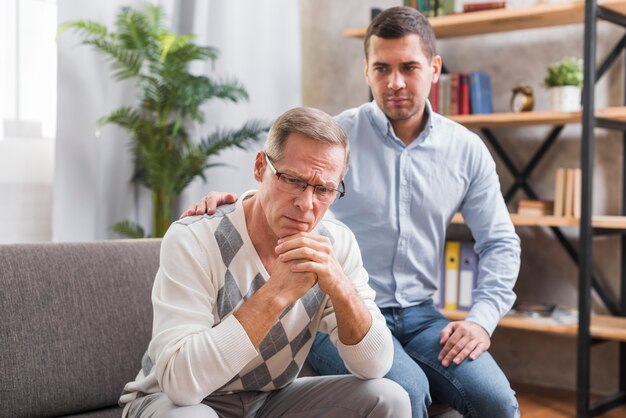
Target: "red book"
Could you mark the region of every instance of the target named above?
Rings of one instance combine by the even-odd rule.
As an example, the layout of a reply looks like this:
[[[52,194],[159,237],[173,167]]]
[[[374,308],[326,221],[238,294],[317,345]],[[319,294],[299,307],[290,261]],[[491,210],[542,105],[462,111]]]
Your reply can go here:
[[[463,13],[495,9],[506,8],[506,1],[491,1],[489,2],[473,3],[469,3],[463,4]]]
[[[430,96],[429,97],[432,108],[433,111],[439,113],[439,83],[433,83],[431,86]]]
[[[459,102],[460,88],[459,73],[452,73],[450,77],[450,110],[449,115],[457,115],[459,110]]]
[[[470,114],[470,108],[469,85],[469,75],[467,72],[459,73],[459,88],[458,111],[458,115],[466,115]]]

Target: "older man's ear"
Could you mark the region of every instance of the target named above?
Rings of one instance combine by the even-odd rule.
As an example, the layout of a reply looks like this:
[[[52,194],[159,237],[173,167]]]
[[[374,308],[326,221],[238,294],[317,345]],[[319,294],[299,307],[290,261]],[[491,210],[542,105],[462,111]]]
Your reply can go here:
[[[254,169],[254,177],[256,181],[261,182],[265,168],[265,155],[263,151],[259,151],[256,156],[255,158]]]

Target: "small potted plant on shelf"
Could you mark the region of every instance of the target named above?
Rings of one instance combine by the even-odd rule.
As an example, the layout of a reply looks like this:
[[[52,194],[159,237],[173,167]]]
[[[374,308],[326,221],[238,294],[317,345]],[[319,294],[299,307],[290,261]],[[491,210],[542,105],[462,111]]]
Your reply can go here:
[[[552,111],[569,112],[579,111],[581,107],[581,89],[583,85],[583,64],[582,60],[575,58],[563,58],[563,59],[549,66],[547,74],[544,79],[544,86],[550,90],[552,107]]]

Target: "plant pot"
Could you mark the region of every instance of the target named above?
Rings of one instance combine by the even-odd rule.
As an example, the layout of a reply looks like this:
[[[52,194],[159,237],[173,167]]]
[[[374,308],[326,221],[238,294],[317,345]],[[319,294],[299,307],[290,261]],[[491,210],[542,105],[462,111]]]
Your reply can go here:
[[[562,112],[573,112],[581,110],[581,88],[576,86],[562,86],[558,87],[554,87],[550,88],[551,96],[552,110]]]

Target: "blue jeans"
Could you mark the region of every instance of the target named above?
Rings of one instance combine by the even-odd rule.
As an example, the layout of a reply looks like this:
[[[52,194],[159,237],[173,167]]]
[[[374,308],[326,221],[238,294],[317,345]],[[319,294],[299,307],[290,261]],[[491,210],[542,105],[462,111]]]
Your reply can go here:
[[[394,359],[392,367],[386,377],[400,384],[409,394],[414,418],[428,416],[427,409],[431,402],[431,395],[438,400],[449,405],[467,417],[480,418],[504,418],[520,416],[517,400],[505,375],[488,352],[483,353],[478,359],[472,361],[467,359],[459,365],[452,364],[447,368],[443,367],[438,359],[438,355],[442,347],[439,342],[440,332],[449,322],[429,301],[421,305],[407,308],[382,308],[381,310],[392,333],[394,344]],[[349,373],[327,334],[318,333],[313,344],[308,360],[316,371],[322,375],[341,374]]]

